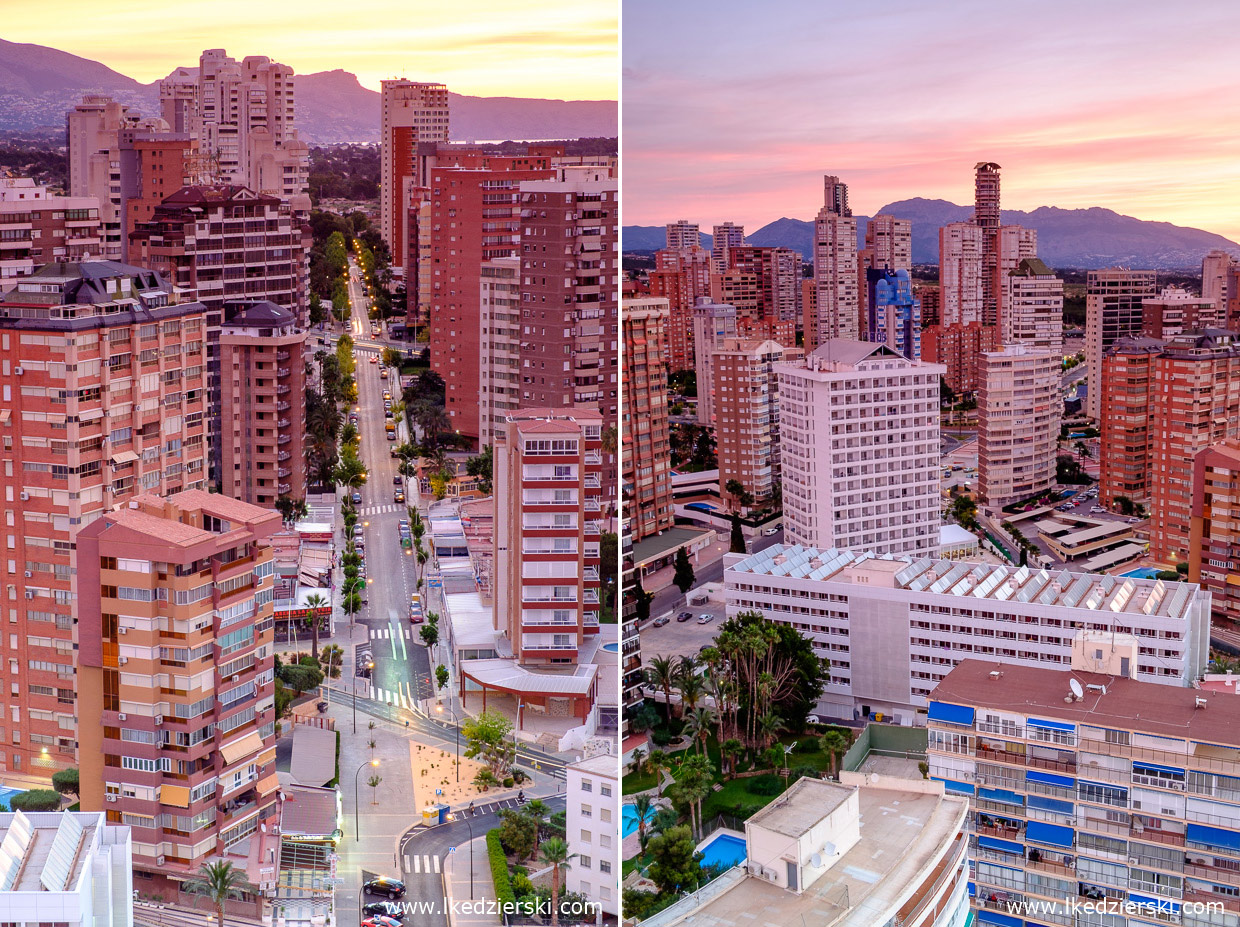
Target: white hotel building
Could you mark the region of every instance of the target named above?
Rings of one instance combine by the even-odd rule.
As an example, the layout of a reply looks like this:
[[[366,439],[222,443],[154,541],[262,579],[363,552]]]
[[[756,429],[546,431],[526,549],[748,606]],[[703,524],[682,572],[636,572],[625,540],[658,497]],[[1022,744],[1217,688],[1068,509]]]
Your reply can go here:
[[[940,535],[940,382],[946,367],[909,360],[885,345],[832,338],[801,360],[773,365],[778,378],[784,538],[791,543],[817,547],[872,551],[879,554],[938,554]]]
[[[1104,633],[1108,650],[1125,652],[1124,674],[1145,682],[1184,687],[1200,676],[1208,660],[1210,595],[1198,585],[922,558],[878,558],[872,554],[777,545],[752,555],[726,555],[724,577],[728,615],[757,610],[773,621],[790,624],[813,641],[817,655],[830,662],[829,678],[817,714],[841,719],[880,714],[900,724],[924,724],[929,694],[954,667],[967,658],[1059,670],[1072,666],[1072,654]]]

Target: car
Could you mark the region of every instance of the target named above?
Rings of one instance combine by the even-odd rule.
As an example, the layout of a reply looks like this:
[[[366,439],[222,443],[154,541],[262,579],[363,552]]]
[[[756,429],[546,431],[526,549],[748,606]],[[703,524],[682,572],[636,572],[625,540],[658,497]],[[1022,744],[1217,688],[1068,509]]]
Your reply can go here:
[[[372,364],[376,364],[378,363],[378,359],[377,355],[372,355],[370,359],[370,363]]]
[[[390,392],[384,389],[383,394],[383,399],[386,401],[390,401],[392,397]]]
[[[353,492],[351,496],[351,500],[352,504],[356,505],[361,504],[362,500],[362,496],[360,492]]]
[[[409,522],[405,520],[400,520],[398,523],[398,528],[400,533],[405,534],[409,532]]]
[[[365,541],[364,537],[358,537],[353,539],[353,543],[355,548],[358,552],[364,553],[365,545]]]
[[[402,486],[402,478],[400,474],[396,474],[393,479],[393,486]]]
[[[681,613],[677,614],[676,619],[677,622],[684,622],[689,620],[693,617],[691,612],[683,611]]]
[[[397,504],[403,504],[405,501],[405,495],[403,490],[396,490],[394,493],[394,502]]]
[[[701,625],[710,623],[714,618],[713,614],[705,613],[698,616],[697,623]]]
[[[1107,512],[1103,507],[1094,505],[1096,506],[1092,506],[1090,510],[1091,514],[1095,514]]]
[[[653,627],[662,627],[668,624],[670,620],[668,616],[664,615],[657,618],[653,621]]]
[[[353,533],[354,537],[362,537],[364,534],[364,529],[361,524],[354,525]]]
[[[390,457],[395,458],[399,458],[400,456],[399,452],[397,447],[392,447],[390,450]]]
[[[392,431],[388,431],[386,436],[387,440],[392,442],[396,441],[396,435],[394,430],[390,430]]]
[[[365,919],[360,922],[360,927],[403,927],[403,921],[388,915],[376,914]]]
[[[781,529],[777,527],[773,527],[764,530],[763,533],[764,536],[773,536],[779,533]]]
[[[412,624],[420,624],[424,622],[424,617],[420,609],[416,610],[410,610],[410,620]]]
[[[385,380],[389,378],[389,374],[388,369],[385,367],[380,370],[380,377]]]
[[[402,897],[406,891],[406,887],[402,881],[386,877],[381,877],[365,882],[363,886],[363,894],[385,894],[392,899]]]
[[[367,916],[376,915],[383,915],[398,920],[403,920],[404,915],[404,911],[401,905],[390,902],[370,902],[363,906],[363,914]]]

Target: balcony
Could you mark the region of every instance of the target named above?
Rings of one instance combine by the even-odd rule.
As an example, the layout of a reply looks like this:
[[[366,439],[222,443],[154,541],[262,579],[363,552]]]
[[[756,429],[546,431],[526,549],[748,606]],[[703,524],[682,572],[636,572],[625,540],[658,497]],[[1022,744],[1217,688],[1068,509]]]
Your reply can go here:
[[[283,478],[288,478],[291,474],[291,469],[287,468],[281,468],[277,471],[278,477]]]
[[[291,441],[291,435],[285,434],[281,434],[277,440],[278,445],[285,445]]]
[[[281,451],[277,456],[277,460],[282,462],[291,459],[291,454],[286,451]]]
[[[291,407],[291,403],[287,401],[282,401],[276,404],[277,411],[282,412],[288,411]]]
[[[276,355],[277,362],[287,362],[290,358],[290,351],[278,351]]]
[[[284,384],[282,384],[277,387],[276,391],[277,395],[283,396],[289,394],[291,391],[291,386]]]
[[[281,368],[277,371],[277,376],[282,379],[288,376],[290,372],[290,368],[285,367]]]
[[[287,483],[281,483],[278,488],[278,492],[282,494],[288,494],[291,490],[291,484]]]

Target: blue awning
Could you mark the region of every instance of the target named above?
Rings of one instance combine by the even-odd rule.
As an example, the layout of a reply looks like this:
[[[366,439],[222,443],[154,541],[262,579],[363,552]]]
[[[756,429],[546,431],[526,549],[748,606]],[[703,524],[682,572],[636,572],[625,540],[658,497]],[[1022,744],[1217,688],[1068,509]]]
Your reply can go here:
[[[951,724],[966,726],[972,726],[975,718],[975,708],[961,706],[943,702],[931,701],[929,706],[928,719]]]
[[[1178,912],[1181,906],[1176,902],[1169,899],[1150,896],[1146,896],[1130,892],[1128,900],[1135,904],[1152,907],[1161,912]]]
[[[978,838],[978,845],[984,848],[1021,856],[1024,857],[1024,846],[1020,843],[1002,840],[990,837],[983,836]]]
[[[945,791],[960,794],[974,795],[975,791],[973,784],[937,777],[931,777],[936,781],[944,782]]]
[[[1162,773],[1166,773],[1183,777],[1186,773],[1185,769],[1181,768],[1163,766],[1134,759],[1133,764],[1134,773],[1138,767]]]
[[[1024,927],[1024,921],[1016,917],[1011,916],[985,909],[977,911],[977,922],[982,924],[995,925],[998,927]]]
[[[1044,720],[1031,717],[1027,719],[1027,725],[1046,729],[1070,732],[1076,732],[1076,726],[1073,724],[1055,721]]]
[[[978,794],[978,798],[984,799],[1017,806],[1024,807],[1024,802],[1022,797],[1009,790],[1002,789],[980,788]]]
[[[1031,809],[1037,809],[1070,815],[1074,813],[1074,804],[1071,802],[1039,795],[1029,794],[1026,799],[1027,806]]]
[[[1073,828],[1036,821],[1029,821],[1026,830],[1026,839],[1032,842],[1069,849],[1073,844],[1074,834]]]
[[[1235,852],[1240,852],[1240,832],[1192,823],[1187,824],[1186,840],[1190,843],[1197,843],[1228,850]]]
[[[967,882],[967,888],[969,897],[975,897],[976,893],[976,884],[973,882]]]
[[[1076,784],[1073,778],[1056,775],[1049,773],[1034,771],[1027,771],[1025,776],[1026,780],[1065,788],[1074,789]]]

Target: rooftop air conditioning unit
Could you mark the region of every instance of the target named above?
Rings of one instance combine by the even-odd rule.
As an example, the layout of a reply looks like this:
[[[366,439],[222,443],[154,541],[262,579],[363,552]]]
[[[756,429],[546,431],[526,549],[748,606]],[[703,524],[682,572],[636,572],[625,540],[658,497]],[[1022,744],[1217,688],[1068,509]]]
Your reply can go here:
[[[128,661],[128,657],[122,656],[118,658],[118,665],[126,665]]]
[[[156,864],[158,867],[162,867],[166,865],[166,858],[163,854],[156,857]]]
[[[24,576],[25,574],[25,578],[33,578],[33,572],[29,570],[26,570]]]
[[[154,722],[155,726],[162,726],[164,722],[164,716],[160,715],[156,715],[154,718]]]
[[[14,375],[20,376],[24,374],[24,368],[20,366],[14,367]]]
[[[30,589],[25,589],[25,597],[28,599],[33,599],[35,596],[34,590]]]
[[[127,715],[124,713],[119,713],[117,717],[119,721],[123,722],[127,720]]]
[[[117,795],[113,794],[106,794],[105,798],[107,802],[117,802]]]
[[[23,491],[19,493],[21,501],[29,501],[30,498],[29,493]]]
[[[126,634],[128,630],[126,626],[118,626],[118,633],[122,635]]]

